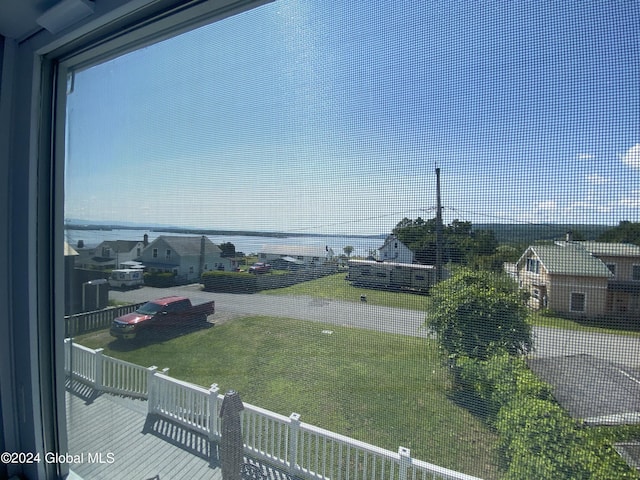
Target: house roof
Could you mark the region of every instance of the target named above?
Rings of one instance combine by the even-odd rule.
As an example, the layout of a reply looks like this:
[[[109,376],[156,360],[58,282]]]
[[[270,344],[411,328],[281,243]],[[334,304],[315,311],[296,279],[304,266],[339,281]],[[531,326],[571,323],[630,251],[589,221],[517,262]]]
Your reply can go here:
[[[578,242],[583,248],[592,254],[598,256],[609,256],[632,257],[636,256],[640,258],[640,246],[628,243],[616,243],[594,242],[588,242]]]
[[[64,256],[78,256],[79,254],[78,252],[65,241],[64,244]]]
[[[312,246],[278,245],[263,245],[259,253],[264,254],[287,256],[296,257],[294,256],[317,257],[324,257],[333,252],[331,248],[324,246]]]
[[[540,261],[549,274],[576,276],[603,277],[613,277],[613,275],[604,263],[593,255],[580,245],[574,244],[559,245],[548,245],[530,246],[518,262],[518,265],[522,265],[526,259],[530,257],[529,252],[533,253]]]
[[[208,254],[218,255],[221,253],[221,249],[205,236],[168,236],[162,235],[149,244],[148,248],[156,248],[158,243],[164,243],[173,250],[180,256],[196,256],[201,254],[201,241],[203,237],[205,241],[205,253]]]
[[[135,248],[138,244],[142,243],[141,241],[123,240],[107,240],[99,244],[97,248],[102,248],[106,247],[110,248],[115,252],[122,253],[129,252]]]
[[[391,234],[387,236],[382,246],[377,249],[379,250],[384,249],[386,246],[392,243],[397,243],[403,246],[409,250],[412,250],[403,243],[403,242],[398,239],[396,235]]]

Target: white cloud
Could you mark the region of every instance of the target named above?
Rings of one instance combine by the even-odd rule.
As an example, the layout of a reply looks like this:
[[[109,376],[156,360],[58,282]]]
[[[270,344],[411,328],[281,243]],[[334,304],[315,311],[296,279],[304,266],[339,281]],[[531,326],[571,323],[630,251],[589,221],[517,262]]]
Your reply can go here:
[[[640,143],[638,143],[633,146],[627,150],[625,154],[621,156],[622,162],[628,165],[633,168],[637,168],[640,169]]]
[[[595,157],[591,154],[585,153],[581,153],[577,155],[578,160],[589,160],[594,158]]]
[[[539,210],[555,210],[557,206],[557,203],[552,200],[550,201],[539,202],[535,207]]]
[[[586,182],[590,184],[597,185],[602,185],[607,183],[610,182],[610,178],[597,174],[589,174],[585,176],[585,178]]]
[[[640,207],[640,191],[636,191],[629,195],[618,200],[618,205],[621,207],[632,208],[636,208]]]
[[[607,204],[596,201],[590,200],[585,200],[583,201],[576,201],[571,203],[567,210],[569,212],[574,214],[586,211],[595,211],[601,213],[607,213],[611,211],[611,206]]]

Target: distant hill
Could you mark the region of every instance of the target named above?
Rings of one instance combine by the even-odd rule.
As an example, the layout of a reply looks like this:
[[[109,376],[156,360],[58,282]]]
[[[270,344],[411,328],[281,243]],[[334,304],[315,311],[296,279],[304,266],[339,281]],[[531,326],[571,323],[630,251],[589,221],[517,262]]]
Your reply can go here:
[[[604,232],[613,228],[612,226],[604,225],[582,224],[573,225],[565,224],[496,224],[476,224],[473,226],[474,230],[480,230],[485,229],[494,231],[496,238],[499,243],[519,244],[531,244],[537,241],[544,240],[564,240],[568,231],[573,232],[575,238],[581,240],[595,240]]]

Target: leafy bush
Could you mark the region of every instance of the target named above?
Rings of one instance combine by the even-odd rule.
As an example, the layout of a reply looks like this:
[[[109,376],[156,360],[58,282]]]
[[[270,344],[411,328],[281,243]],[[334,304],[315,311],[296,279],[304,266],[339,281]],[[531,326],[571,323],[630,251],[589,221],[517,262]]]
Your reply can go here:
[[[531,325],[526,322],[528,313],[522,293],[513,280],[503,275],[486,272],[461,269],[450,278],[433,287],[431,294],[434,307],[426,319],[426,326],[436,334],[441,347],[450,357],[465,356],[484,360],[496,353],[505,352],[511,355],[527,354],[532,348]]]
[[[258,285],[256,275],[243,272],[234,272],[212,271],[203,273],[201,280],[204,286],[205,291],[232,293],[256,293],[258,290]]]
[[[536,478],[613,480],[638,478],[637,473],[628,467],[613,448],[615,438],[603,434],[601,430],[586,428],[569,416],[554,400],[551,386],[539,379],[528,367],[523,359],[503,353],[482,360],[466,357],[458,357],[454,366],[457,395],[467,403],[469,408],[486,419],[488,423],[494,425],[500,437],[500,444],[506,467],[505,480],[520,480]]]
[[[528,367],[523,359],[505,354],[497,354],[486,360],[480,360],[467,357],[459,357],[456,362],[456,385],[459,391],[465,392],[467,398],[472,397],[475,413],[482,415],[490,423],[494,423],[498,413],[501,409],[515,398],[522,396],[547,400],[553,400],[551,386],[541,381]]]
[[[590,466],[593,464],[592,453],[584,447],[585,434],[559,405],[549,400],[519,396],[503,407],[498,414],[496,426],[500,436],[501,447],[509,465],[505,479],[512,480],[521,480],[536,478],[552,478],[556,480],[569,479],[585,479],[592,478]]]

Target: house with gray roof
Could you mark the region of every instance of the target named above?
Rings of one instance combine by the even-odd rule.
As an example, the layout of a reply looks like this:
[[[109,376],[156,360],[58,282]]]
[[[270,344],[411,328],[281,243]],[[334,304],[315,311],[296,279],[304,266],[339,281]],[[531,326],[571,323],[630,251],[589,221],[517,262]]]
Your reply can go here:
[[[114,267],[112,268],[124,268],[123,263],[131,262],[140,256],[145,246],[144,241],[126,240],[108,240],[102,242],[96,247],[95,252],[97,258],[103,261],[106,261]]]
[[[632,244],[615,243],[562,241],[549,245],[539,245],[529,246],[516,264],[517,278],[521,287],[530,293],[529,306],[535,309],[547,308],[558,313],[579,317],[623,316],[633,318],[640,317],[640,247]]]
[[[162,235],[157,238],[144,249],[138,259],[146,266],[146,271],[153,273],[174,273],[177,282],[198,282],[203,272],[220,270],[231,271],[234,267],[231,259],[221,257],[222,250],[205,236],[168,236]]]

